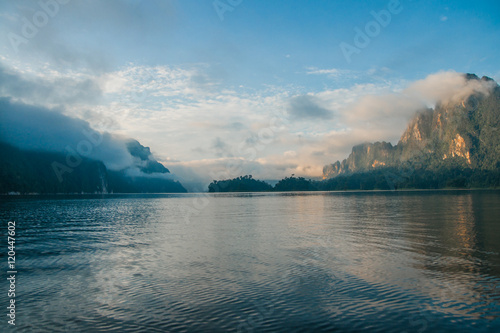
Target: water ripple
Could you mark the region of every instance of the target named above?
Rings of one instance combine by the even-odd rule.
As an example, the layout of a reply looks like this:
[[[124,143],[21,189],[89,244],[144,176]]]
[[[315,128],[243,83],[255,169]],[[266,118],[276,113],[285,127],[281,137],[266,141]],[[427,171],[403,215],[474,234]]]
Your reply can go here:
[[[16,220],[18,226],[19,313],[18,330],[28,332],[252,332],[360,332],[491,331],[500,330],[500,246],[498,242],[500,207],[499,192],[461,192],[447,194],[430,192],[401,193],[229,194],[211,196],[207,207],[198,214],[193,214],[187,225],[183,207],[189,206],[197,195],[171,196],[114,196],[94,198],[7,199],[0,202],[2,220]]]

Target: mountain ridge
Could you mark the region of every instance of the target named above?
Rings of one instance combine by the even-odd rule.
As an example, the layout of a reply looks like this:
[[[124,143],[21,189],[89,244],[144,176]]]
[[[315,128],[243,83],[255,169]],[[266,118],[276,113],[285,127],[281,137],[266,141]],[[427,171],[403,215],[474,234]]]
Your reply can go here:
[[[136,140],[113,135],[104,130],[98,131],[87,121],[66,115],[61,109],[50,109],[46,107],[28,104],[0,96],[0,193],[98,193],[187,192],[179,182],[175,181],[167,168],[155,159],[149,147],[145,147]],[[106,128],[105,120],[97,127]]]
[[[42,194],[97,193],[101,194],[114,193],[183,193],[188,191],[177,181],[163,177],[170,171],[163,167],[167,171],[163,173],[151,173],[137,176],[128,174],[127,169],[115,171],[108,169],[102,161],[82,157],[78,167],[64,169],[68,171],[58,175],[54,166],[58,165],[64,167],[66,162],[66,155],[55,152],[23,150],[4,142],[0,142],[0,166],[0,194]]]
[[[463,74],[466,80],[474,80],[491,84],[492,88],[489,94],[485,95],[480,92],[473,93],[461,100],[455,101],[438,102],[435,107],[419,110],[409,122],[399,141],[396,145],[386,142],[363,143],[353,147],[351,153],[345,160],[323,166],[323,180],[359,172],[367,172],[382,168],[392,167],[401,169],[410,167],[427,170],[435,170],[446,167],[459,168],[470,168],[474,170],[494,170],[500,168],[500,149],[498,149],[500,120],[500,88],[496,82],[487,76],[480,78],[474,74]]]

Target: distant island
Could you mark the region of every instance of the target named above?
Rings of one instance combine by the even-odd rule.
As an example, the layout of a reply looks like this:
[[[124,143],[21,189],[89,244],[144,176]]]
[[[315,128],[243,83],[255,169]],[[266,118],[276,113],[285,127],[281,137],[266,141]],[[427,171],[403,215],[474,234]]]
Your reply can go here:
[[[313,191],[423,189],[464,188],[500,188],[500,88],[496,82],[487,77],[480,78],[473,74],[465,74],[466,79],[490,84],[492,88],[490,94],[476,93],[457,101],[437,103],[435,108],[418,111],[407,127],[397,145],[386,142],[365,143],[355,146],[348,158],[325,166],[323,170],[323,181],[317,181],[293,176],[282,179],[274,187],[248,176],[227,180],[213,181],[208,188],[209,192],[260,191]]]

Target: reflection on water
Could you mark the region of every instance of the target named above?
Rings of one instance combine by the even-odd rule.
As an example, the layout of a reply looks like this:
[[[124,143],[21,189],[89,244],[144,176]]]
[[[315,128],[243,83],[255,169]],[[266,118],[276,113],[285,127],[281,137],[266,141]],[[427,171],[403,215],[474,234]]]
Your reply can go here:
[[[382,331],[387,332],[464,331],[498,331],[500,327],[500,246],[499,241],[500,191],[419,191],[415,192],[390,192],[219,194],[209,195],[206,206],[186,219],[186,210],[199,195],[169,195],[38,198],[2,198],[0,214],[3,225],[9,220],[17,221],[18,314],[16,328],[22,331],[44,332],[135,331],[162,332],[261,331]]]

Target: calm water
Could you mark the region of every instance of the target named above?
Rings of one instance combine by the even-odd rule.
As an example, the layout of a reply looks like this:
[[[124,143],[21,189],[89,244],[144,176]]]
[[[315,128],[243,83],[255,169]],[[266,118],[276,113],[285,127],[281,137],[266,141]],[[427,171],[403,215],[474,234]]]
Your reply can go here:
[[[319,332],[323,331],[390,332],[472,331],[483,332],[500,332],[500,191],[445,191],[434,192],[284,193],[265,194],[165,195],[36,198],[1,198],[0,213],[4,243],[1,254],[6,273],[6,226],[9,219],[17,222],[17,303],[16,332],[96,332],[103,331],[126,332]],[[6,291],[9,284],[4,280],[1,293],[2,309],[7,305]],[[0,331],[8,327],[4,311]]]

